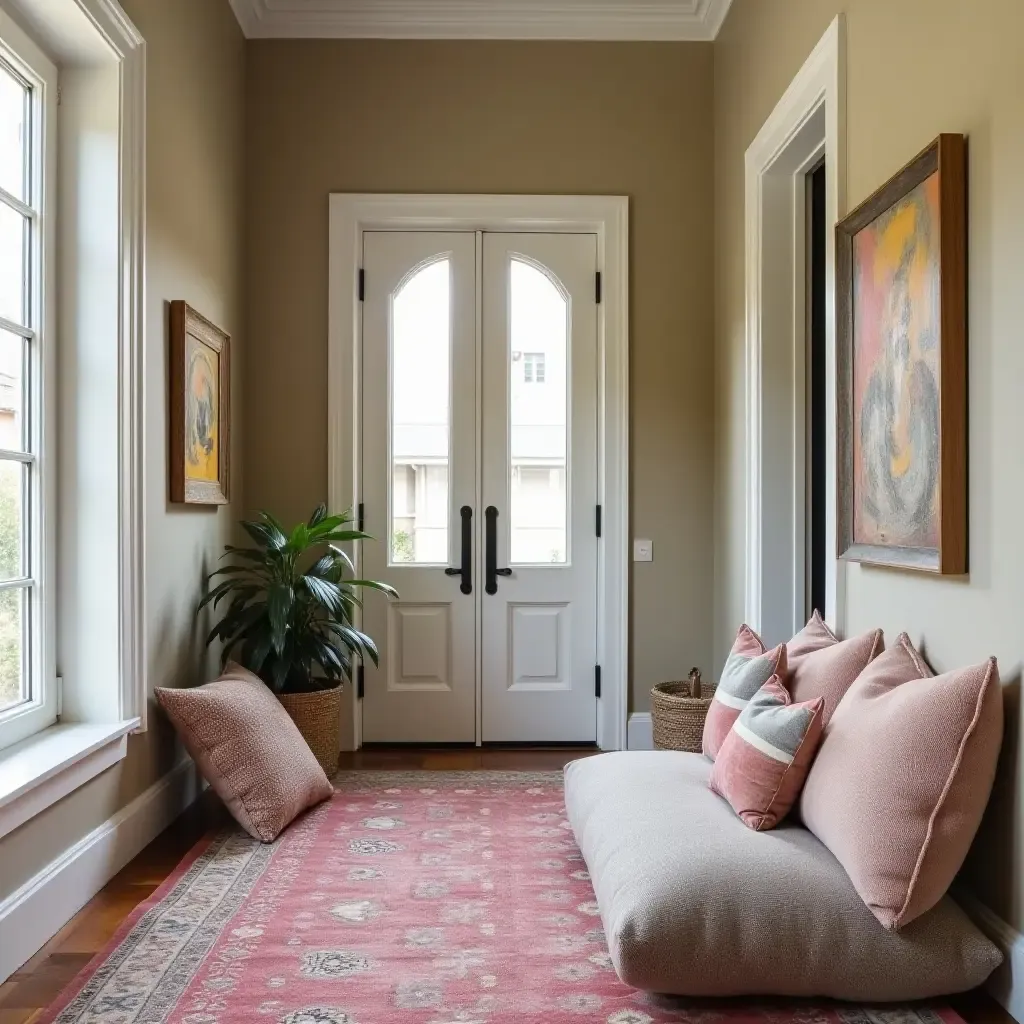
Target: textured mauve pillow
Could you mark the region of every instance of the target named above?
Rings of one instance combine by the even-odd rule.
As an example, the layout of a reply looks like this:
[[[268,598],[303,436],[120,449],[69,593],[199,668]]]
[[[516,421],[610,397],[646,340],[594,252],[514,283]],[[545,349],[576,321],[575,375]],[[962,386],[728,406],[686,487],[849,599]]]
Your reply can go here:
[[[746,625],[742,625],[723,669],[705,720],[702,739],[703,754],[714,760],[739,714],[762,686],[774,675],[786,676],[786,650],[783,644],[767,652],[759,636]]]
[[[843,866],[861,898],[884,926],[894,931],[919,917],[939,902],[961,866],[980,823],[994,779],[1003,726],[1002,695],[995,658],[980,665],[934,676],[904,633],[893,647],[875,659],[848,691],[828,726],[802,795],[800,809],[804,825],[824,843]]]
[[[251,835],[264,842],[272,842],[299,813],[331,796],[334,789],[292,720],[267,686],[256,676],[234,663],[229,663],[221,677],[213,682],[190,689],[156,688],[156,696],[202,773],[236,819]]]
[[[816,608],[807,623],[787,644],[787,652],[788,666],[790,673],[805,657],[818,651],[835,645],[840,642],[838,638],[826,624]]]
[[[816,610],[806,626],[786,644],[788,673],[784,679],[795,703],[801,703],[820,697],[824,699],[823,722],[827,724],[845,693],[865,668],[884,649],[884,638],[881,629],[842,641],[836,638]]]
[[[755,695],[737,718],[718,753],[709,780],[710,788],[727,800],[746,825],[758,832],[774,828],[792,808],[804,783],[822,734],[823,698],[796,705],[778,676],[773,676]]]

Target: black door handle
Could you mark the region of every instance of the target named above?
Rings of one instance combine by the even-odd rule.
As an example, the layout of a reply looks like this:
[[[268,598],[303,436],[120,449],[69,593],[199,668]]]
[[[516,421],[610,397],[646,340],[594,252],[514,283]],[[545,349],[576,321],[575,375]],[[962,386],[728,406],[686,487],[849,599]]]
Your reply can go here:
[[[498,514],[496,507],[488,506],[485,511],[486,528],[485,547],[485,569],[486,575],[485,592],[491,596],[497,592],[497,576],[509,577],[513,574],[511,568],[497,568],[497,546],[496,525]]]
[[[461,521],[461,568],[445,568],[445,575],[450,576],[461,576],[460,592],[467,595],[472,593],[472,508],[466,504],[460,509]]]

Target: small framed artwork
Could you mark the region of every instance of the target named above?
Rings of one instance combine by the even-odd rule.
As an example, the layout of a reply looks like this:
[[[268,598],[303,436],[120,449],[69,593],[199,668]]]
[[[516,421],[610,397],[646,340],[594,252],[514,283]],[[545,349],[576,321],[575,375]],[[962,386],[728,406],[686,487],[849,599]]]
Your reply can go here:
[[[183,301],[177,300],[170,303],[170,370],[169,374],[170,496],[173,502],[216,505],[228,503],[230,491],[230,337]]]
[[[836,226],[836,302],[839,556],[849,560],[943,574],[964,574],[967,570],[966,146],[963,135],[944,134]]]

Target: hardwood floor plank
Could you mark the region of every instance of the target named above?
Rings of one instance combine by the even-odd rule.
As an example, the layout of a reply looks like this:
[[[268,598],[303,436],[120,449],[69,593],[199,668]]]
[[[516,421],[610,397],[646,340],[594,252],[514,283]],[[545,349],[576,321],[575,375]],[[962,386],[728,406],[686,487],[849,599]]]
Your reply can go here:
[[[42,1010],[20,1009],[9,1009],[4,1007],[0,1003],[0,1024],[30,1024],[42,1016]]]

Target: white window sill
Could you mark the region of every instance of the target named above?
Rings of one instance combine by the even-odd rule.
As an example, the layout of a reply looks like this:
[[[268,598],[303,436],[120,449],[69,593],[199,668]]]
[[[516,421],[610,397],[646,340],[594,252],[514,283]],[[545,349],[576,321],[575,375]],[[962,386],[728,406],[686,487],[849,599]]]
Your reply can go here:
[[[136,718],[118,723],[92,724],[68,723],[55,725],[0,752],[0,837],[4,836],[125,757],[127,749],[127,735],[141,723]]]

